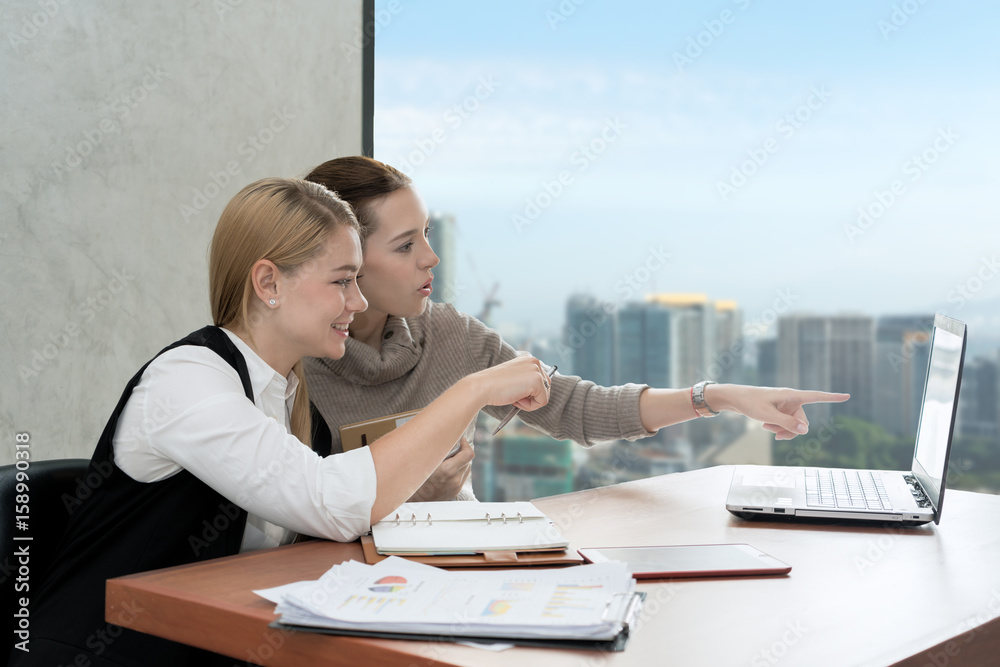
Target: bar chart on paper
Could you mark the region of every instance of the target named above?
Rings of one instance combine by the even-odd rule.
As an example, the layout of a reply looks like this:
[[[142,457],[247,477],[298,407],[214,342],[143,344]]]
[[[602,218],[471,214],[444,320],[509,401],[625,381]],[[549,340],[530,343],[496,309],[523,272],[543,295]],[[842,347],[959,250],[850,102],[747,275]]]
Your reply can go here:
[[[588,614],[604,608],[608,602],[602,585],[598,584],[589,585],[569,584],[557,584],[549,600],[542,611],[542,616],[548,618],[565,618],[569,615]]]
[[[379,596],[353,595],[346,598],[342,604],[338,607],[339,610],[369,612],[377,614],[387,607],[394,605],[402,607],[406,602],[406,598],[391,598]]]

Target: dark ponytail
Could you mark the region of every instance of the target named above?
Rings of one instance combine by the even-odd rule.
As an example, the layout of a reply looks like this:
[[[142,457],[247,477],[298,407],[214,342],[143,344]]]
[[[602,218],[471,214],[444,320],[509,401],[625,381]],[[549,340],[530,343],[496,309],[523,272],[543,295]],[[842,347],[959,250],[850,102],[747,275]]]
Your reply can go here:
[[[324,186],[335,193],[352,207],[362,229],[362,241],[374,232],[377,225],[377,220],[372,209],[382,198],[399,189],[410,186],[412,182],[408,176],[391,166],[368,157],[360,156],[349,156],[330,160],[317,167],[304,179]]]

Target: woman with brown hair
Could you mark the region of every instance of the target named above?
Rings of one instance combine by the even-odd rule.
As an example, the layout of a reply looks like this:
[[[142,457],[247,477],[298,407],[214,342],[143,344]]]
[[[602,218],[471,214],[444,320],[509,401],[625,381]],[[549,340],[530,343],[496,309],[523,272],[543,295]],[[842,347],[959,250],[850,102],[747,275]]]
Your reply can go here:
[[[458,378],[512,359],[518,353],[494,331],[476,319],[445,304],[430,302],[437,257],[427,241],[429,212],[408,176],[388,165],[367,157],[354,156],[332,159],[315,168],[305,179],[327,186],[352,206],[363,229],[364,264],[358,279],[370,307],[353,319],[343,358],[306,358],[305,367],[313,393],[312,401],[329,433],[332,452],[340,451],[339,426],[424,407]],[[702,382],[685,389],[662,389],[633,384],[605,388],[575,376],[554,375],[550,400],[545,408],[523,416],[523,422],[557,439],[570,439],[588,446],[600,441],[643,438],[666,426],[728,410],[760,421],[781,440],[807,432],[809,426],[801,405],[814,402],[842,402],[850,397],[846,394]],[[469,420],[458,454],[445,460],[414,497],[421,500],[473,499],[469,476],[475,420]],[[484,411],[500,419],[508,409],[503,407],[487,407]]]
[[[30,653],[13,650],[11,665],[200,665],[213,658],[187,647],[121,628],[104,621],[104,585],[109,578],[288,543],[301,534],[343,541],[353,540],[402,503],[425,481],[479,410],[486,405],[514,403],[530,411],[546,403],[549,385],[537,360],[525,357],[459,380],[412,421],[368,448],[323,458],[310,449],[310,414],[300,359],[305,356],[342,357],[350,323],[367,306],[355,280],[362,259],[358,224],[350,208],[321,185],[293,179],[266,179],[247,186],[226,206],[216,229],[210,253],[210,292],[214,326],[204,327],[165,349],[131,378],[105,429],[90,465],[105,481],[75,510],[51,570],[32,600]]]

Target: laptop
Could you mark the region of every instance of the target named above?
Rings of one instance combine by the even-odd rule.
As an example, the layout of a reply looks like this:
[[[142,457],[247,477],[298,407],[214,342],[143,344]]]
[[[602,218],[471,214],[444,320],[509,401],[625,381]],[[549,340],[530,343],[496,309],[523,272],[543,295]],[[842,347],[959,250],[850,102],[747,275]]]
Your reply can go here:
[[[905,527],[940,521],[967,340],[966,324],[938,313],[935,317],[930,343],[930,350],[911,468],[907,471],[857,470],[809,467],[740,465],[735,468],[726,504],[727,510],[742,518],[802,517],[897,522]]]

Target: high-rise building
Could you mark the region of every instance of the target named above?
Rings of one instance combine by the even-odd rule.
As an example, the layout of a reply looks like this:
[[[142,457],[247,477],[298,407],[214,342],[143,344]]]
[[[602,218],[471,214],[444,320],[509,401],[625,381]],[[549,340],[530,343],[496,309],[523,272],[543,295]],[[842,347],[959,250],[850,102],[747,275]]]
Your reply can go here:
[[[647,303],[661,306],[669,310],[669,357],[668,366],[671,379],[667,386],[688,386],[705,378],[706,370],[715,360],[717,343],[716,332],[716,312],[714,304],[703,294],[669,294],[662,293],[646,295]]]
[[[645,304],[637,303],[628,303],[617,312],[617,345],[616,384],[631,382],[642,383],[645,375],[645,347],[644,343],[645,325]]]
[[[844,403],[831,405],[832,415],[846,416],[870,421],[873,413],[873,370],[875,338],[875,323],[873,317],[842,315],[830,317],[830,371],[831,391],[851,393],[851,399]]]
[[[838,415],[849,416],[867,420],[871,420],[873,400],[873,370],[875,331],[874,321],[871,317],[859,315],[817,316],[811,315],[790,315],[778,319],[778,381],[780,385],[803,389],[851,393],[849,402],[838,404],[815,404],[806,409],[811,418],[828,418]]]
[[[528,428],[507,427],[493,442],[493,461],[496,479],[496,501],[528,500],[534,498],[565,493],[573,491],[573,442],[568,440],[555,440]]]
[[[916,435],[930,355],[930,333],[920,331],[907,333],[904,337],[902,366],[904,382],[903,405],[903,435]]]
[[[816,419],[840,415],[870,420],[873,412],[873,369],[875,334],[874,319],[860,315],[817,316],[809,315],[792,315],[778,319],[778,381],[780,385],[806,389],[851,393],[851,401],[840,404],[816,404],[809,408],[809,414]]]
[[[829,321],[827,317],[807,315],[793,315],[778,318],[778,383],[784,386],[803,387],[824,391],[830,391]]]
[[[757,377],[756,382],[757,386],[774,387],[779,386],[778,379],[778,338],[769,338],[757,340]]]
[[[883,316],[878,319],[876,325],[873,371],[872,420],[891,434],[900,435],[914,434],[918,417],[919,405],[926,369],[926,347],[934,320],[933,315],[911,315],[907,316]]]
[[[434,270],[435,277],[431,299],[436,302],[440,302],[454,304],[460,290],[457,280],[457,260],[455,246],[456,225],[454,215],[445,213],[435,212],[430,215],[429,222],[430,226],[429,239],[430,245],[441,261]]]
[[[617,313],[617,345],[616,384],[641,383],[656,387],[670,386],[670,309],[656,303],[633,303],[625,304]]]
[[[1000,388],[1000,370],[996,359],[978,357],[965,364],[962,379],[957,430],[963,436],[995,437],[1000,431],[1000,400],[997,395]]]
[[[570,371],[584,379],[606,386],[614,384],[615,380],[616,354],[616,322],[614,306],[586,295],[573,295],[567,303],[566,326],[560,358],[571,365]]]
[[[732,300],[716,300],[715,305],[716,339],[713,360],[706,369],[706,379],[711,379],[721,383],[739,383],[743,381],[744,342],[742,329],[743,325],[742,311],[738,307],[737,302]]]
[[[812,390],[829,391],[831,387],[830,368],[829,321],[826,317],[806,315],[795,315],[778,318],[778,384],[782,386]],[[816,404],[806,408],[811,419],[828,419],[831,415],[828,404]]]

